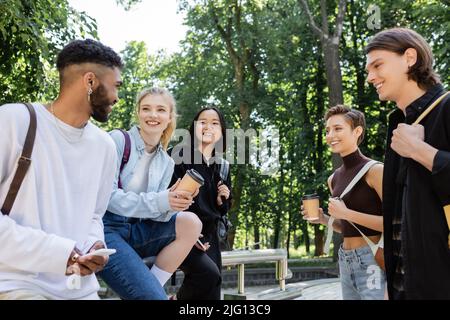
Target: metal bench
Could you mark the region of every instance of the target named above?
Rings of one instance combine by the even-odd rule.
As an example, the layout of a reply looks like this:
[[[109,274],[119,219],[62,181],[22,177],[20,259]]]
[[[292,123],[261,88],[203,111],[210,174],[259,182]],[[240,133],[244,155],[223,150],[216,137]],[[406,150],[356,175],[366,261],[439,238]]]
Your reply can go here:
[[[285,291],[286,287],[285,280],[290,278],[293,274],[289,274],[287,263],[287,251],[284,249],[258,249],[256,250],[239,250],[222,252],[222,266],[237,266],[238,270],[238,290],[237,295],[232,295],[228,294],[223,296],[226,299],[245,299],[244,277],[245,271],[245,264],[254,263],[276,262],[276,269],[275,276],[279,283],[279,291]]]
[[[275,278],[279,281],[279,289],[272,289],[264,293],[265,299],[284,299],[300,295],[297,293],[292,293],[291,290],[286,290],[286,285],[285,280],[293,277],[288,268],[287,257],[287,251],[284,249],[257,249],[253,250],[242,250],[226,251],[222,252],[222,266],[237,266],[238,270],[238,290],[237,294],[225,294],[223,299],[248,299],[245,293],[245,283],[244,279],[245,271],[245,264],[275,262],[276,264]],[[154,256],[143,258],[143,262],[150,268],[155,263],[156,257]],[[175,278],[173,275],[172,280],[172,285],[175,285]]]
[[[287,263],[287,251],[284,249],[256,249],[254,250],[243,250],[225,251],[221,253],[222,257],[222,266],[237,266],[238,270],[238,295],[245,295],[245,281],[244,277],[245,273],[245,264],[258,263],[275,262],[276,264],[275,278],[279,281],[279,287],[281,292],[286,290],[285,280],[290,278],[293,274],[289,274]],[[142,260],[150,269],[155,261],[156,257],[147,257]],[[172,285],[174,285],[174,276],[172,279]]]

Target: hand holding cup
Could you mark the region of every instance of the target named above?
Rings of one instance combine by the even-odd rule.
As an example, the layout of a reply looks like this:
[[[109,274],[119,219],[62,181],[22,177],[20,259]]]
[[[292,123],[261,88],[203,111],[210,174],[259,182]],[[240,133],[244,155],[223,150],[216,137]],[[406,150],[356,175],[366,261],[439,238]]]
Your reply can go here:
[[[193,202],[193,198],[199,193],[199,188],[204,184],[204,180],[202,176],[196,171],[193,169],[191,169],[186,171],[186,172],[182,179],[178,179],[176,183],[169,189],[169,203],[172,210],[179,211],[183,211],[188,209]]]
[[[306,195],[302,197],[302,201],[303,205],[301,207],[301,213],[304,219],[313,224],[328,224],[322,210],[319,206],[319,196],[315,194],[310,195]]]

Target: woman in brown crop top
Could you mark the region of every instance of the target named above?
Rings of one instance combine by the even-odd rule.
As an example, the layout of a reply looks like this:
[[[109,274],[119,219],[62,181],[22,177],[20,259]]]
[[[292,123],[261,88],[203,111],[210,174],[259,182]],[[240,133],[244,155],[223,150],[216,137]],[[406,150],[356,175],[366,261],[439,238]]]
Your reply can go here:
[[[328,213],[335,218],[333,229],[343,235],[343,243],[339,251],[339,265],[343,300],[361,300],[384,299],[385,275],[375,262],[371,249],[358,230],[353,227],[349,222],[353,223],[369,238],[375,243],[379,242],[383,228],[382,205],[382,186],[383,164],[374,164],[365,175],[342,200],[337,199],[351,181],[365,164],[371,160],[361,153],[358,146],[363,140],[365,128],[365,121],[364,114],[356,110],[340,105],[338,105],[329,109],[325,115],[326,127],[326,141],[333,153],[337,153],[342,157],[343,163],[328,179],[328,184],[333,198],[329,199]],[[324,210],[320,209],[320,219],[315,223],[328,224],[329,216],[322,214]],[[307,218],[307,212],[303,211],[305,218]]]

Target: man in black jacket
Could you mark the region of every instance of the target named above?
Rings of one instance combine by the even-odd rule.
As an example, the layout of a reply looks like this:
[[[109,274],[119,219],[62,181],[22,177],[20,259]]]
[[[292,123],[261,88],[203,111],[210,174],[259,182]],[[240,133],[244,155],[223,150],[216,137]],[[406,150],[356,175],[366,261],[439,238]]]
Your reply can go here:
[[[377,33],[366,47],[368,82],[374,85],[381,100],[395,102],[398,109],[390,114],[383,180],[383,201],[385,257],[389,299],[450,299],[450,269],[449,230],[445,213],[450,216],[450,95],[444,96],[445,91],[432,67],[433,59],[431,49],[424,39],[414,31],[403,28],[394,28]],[[441,99],[430,113],[418,124],[413,124],[423,112],[439,98]]]

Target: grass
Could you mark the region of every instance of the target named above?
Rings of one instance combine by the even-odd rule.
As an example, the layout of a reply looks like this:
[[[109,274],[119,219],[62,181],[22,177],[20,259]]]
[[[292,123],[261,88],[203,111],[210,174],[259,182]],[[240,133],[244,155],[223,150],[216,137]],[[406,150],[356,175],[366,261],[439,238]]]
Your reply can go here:
[[[310,251],[308,254],[306,251],[306,246],[302,245],[297,248],[298,249],[290,248],[289,249],[289,258],[292,259],[310,259],[329,258],[332,256],[328,255],[323,255],[319,257],[314,255],[315,250],[315,246],[313,245],[310,246]],[[333,251],[333,245],[331,244],[329,252],[332,253]]]

